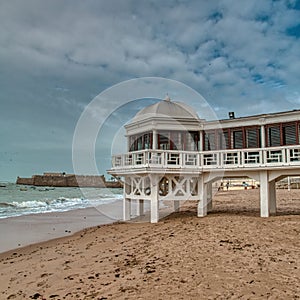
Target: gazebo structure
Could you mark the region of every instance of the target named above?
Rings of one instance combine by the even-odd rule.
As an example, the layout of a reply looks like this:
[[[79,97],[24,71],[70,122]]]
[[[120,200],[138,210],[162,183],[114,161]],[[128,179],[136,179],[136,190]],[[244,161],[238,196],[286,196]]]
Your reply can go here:
[[[184,103],[171,101],[169,97],[143,109],[125,126],[128,145],[127,153],[113,156],[112,168],[107,171],[110,175],[124,177],[124,191],[123,214],[124,220],[131,220],[131,201],[136,201],[138,215],[143,214],[145,200],[150,202],[151,223],[159,222],[159,200],[173,200],[176,211],[179,207],[180,200],[194,200],[198,202],[198,216],[203,218],[212,208],[212,183],[224,177],[247,177],[252,178],[260,182],[260,217],[267,217],[272,213],[276,213],[276,193],[275,182],[287,176],[300,175],[300,147],[299,143],[300,135],[300,110],[236,118],[232,112],[229,119],[216,121],[208,121],[199,118],[196,112]]]

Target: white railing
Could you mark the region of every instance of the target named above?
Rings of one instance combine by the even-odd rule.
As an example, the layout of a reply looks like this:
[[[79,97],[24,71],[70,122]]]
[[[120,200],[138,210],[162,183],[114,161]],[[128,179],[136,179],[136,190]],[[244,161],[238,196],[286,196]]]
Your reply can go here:
[[[197,168],[212,169],[217,168],[228,169],[245,167],[276,166],[300,165],[300,145],[296,145],[294,146],[277,147],[267,148],[244,149],[228,150],[209,151],[195,152],[197,151],[145,150],[137,151],[113,156],[112,161],[112,165],[113,169],[121,169],[147,167],[170,168]]]

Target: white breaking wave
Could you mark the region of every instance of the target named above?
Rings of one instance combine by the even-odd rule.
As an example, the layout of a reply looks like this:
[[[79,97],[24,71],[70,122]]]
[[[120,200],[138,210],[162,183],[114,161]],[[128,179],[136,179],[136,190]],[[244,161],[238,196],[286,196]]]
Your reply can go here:
[[[112,196],[112,194],[101,195],[101,198],[88,199],[82,198],[72,198],[60,197],[56,199],[35,200],[21,201],[22,202],[13,201],[9,203],[1,203],[0,208],[0,218],[5,218],[14,216],[18,216],[27,214],[65,211],[83,208],[99,206],[100,205],[114,202],[122,198],[122,195],[118,194]]]

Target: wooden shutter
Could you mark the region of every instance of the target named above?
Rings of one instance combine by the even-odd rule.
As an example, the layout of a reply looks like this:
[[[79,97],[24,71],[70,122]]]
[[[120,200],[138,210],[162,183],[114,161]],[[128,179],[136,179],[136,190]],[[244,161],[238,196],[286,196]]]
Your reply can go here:
[[[280,140],[280,127],[279,125],[276,125],[268,127],[268,146],[273,147],[279,146],[281,145]]]
[[[241,130],[235,130],[231,133],[233,133],[233,148],[235,149],[239,149],[243,148],[243,131]]]
[[[259,138],[258,137],[258,132],[257,128],[247,128],[246,131],[246,148],[257,148],[259,147],[258,142]]]
[[[297,144],[296,133],[296,124],[283,124],[282,129],[283,141],[283,145],[293,145]]]

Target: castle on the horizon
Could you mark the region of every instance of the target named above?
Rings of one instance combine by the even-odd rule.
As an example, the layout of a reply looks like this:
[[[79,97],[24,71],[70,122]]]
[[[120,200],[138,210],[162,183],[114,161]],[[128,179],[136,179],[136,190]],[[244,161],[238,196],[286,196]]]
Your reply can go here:
[[[122,184],[118,181],[106,181],[104,174],[99,176],[95,175],[83,175],[67,174],[64,172],[60,173],[54,172],[46,172],[41,175],[34,175],[29,178],[25,178],[17,177],[16,184],[25,185],[40,186],[63,187],[82,187],[115,188],[121,188]]]

